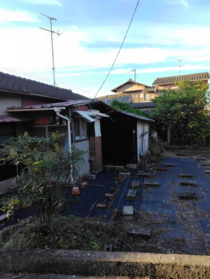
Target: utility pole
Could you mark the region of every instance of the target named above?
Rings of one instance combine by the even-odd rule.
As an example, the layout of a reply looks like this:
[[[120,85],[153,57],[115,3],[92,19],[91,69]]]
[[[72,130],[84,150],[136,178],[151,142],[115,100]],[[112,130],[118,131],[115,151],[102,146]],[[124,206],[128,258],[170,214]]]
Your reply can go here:
[[[179,61],[179,65],[175,65],[178,67],[179,67],[179,76],[181,72],[181,67],[185,67],[182,65],[181,66],[181,61],[183,61],[183,59],[176,59]]]
[[[134,71],[134,80],[136,83],[136,69],[131,70]]]
[[[53,78],[53,87],[54,85],[56,88],[57,83],[56,85],[55,78],[55,73],[54,58],[53,40],[53,33],[59,35],[57,36],[62,35],[58,32],[54,32],[52,29],[52,22],[53,20],[57,21],[57,19],[43,14],[41,13],[39,13],[43,16],[47,17],[50,21],[50,30],[43,28],[40,27],[40,29],[47,31],[51,33],[51,39],[52,55],[52,62]]]

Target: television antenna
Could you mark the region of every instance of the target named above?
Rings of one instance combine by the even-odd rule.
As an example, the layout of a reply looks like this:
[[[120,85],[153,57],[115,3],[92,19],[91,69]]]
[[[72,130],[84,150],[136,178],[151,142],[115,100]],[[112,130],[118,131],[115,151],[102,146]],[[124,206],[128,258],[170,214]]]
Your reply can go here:
[[[62,35],[58,32],[56,32],[52,30],[52,22],[53,20],[57,21],[57,19],[46,15],[41,13],[39,13],[43,16],[47,17],[50,21],[50,30],[40,27],[40,29],[45,30],[43,31],[47,31],[51,33],[51,39],[52,55],[52,63],[53,79],[53,86],[56,87],[57,85],[55,79],[55,72],[54,57],[53,39],[53,33],[59,36]]]
[[[181,67],[185,67],[182,65],[181,66],[181,61],[183,61],[183,59],[176,59],[179,61],[179,65],[175,65],[178,67],[179,67],[179,76],[181,72]]]

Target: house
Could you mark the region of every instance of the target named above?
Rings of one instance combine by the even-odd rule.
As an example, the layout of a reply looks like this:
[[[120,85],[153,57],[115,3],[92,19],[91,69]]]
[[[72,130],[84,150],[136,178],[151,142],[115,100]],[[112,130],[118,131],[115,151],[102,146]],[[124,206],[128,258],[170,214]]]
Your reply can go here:
[[[168,77],[158,78],[154,81],[152,85],[155,86],[157,86],[159,90],[161,90],[165,89],[165,90],[169,89],[169,88],[173,90],[177,90],[178,89],[178,85],[175,85],[175,82],[178,81],[190,79],[192,82],[197,80],[198,79],[203,81],[206,83],[208,83],[209,77],[210,79],[209,74],[208,72],[203,72],[205,73],[200,73],[184,75],[174,76]]]
[[[65,101],[70,99],[73,100],[84,100],[87,98],[79,94],[76,94],[69,90],[51,86],[46,84],[4,73],[0,72],[0,147],[4,142],[12,137],[16,137],[21,134],[25,131],[25,127],[34,124],[44,125],[49,124],[49,120],[44,114],[36,117],[37,118],[23,117],[20,113],[12,114],[7,111],[7,107],[12,106],[18,107],[42,104],[60,102]],[[14,175],[15,176],[18,171],[18,168],[9,164],[9,163],[4,162],[0,164],[0,192],[4,191],[6,188],[11,187]]]
[[[104,97],[98,97],[98,99],[108,104],[109,105],[111,105],[112,100],[116,100],[123,103],[131,103],[129,104],[133,103],[133,99],[131,94],[121,93],[113,95],[102,96]]]
[[[114,109],[100,100],[75,100],[63,102],[39,105],[19,106],[7,107],[7,113],[15,114],[28,119],[34,119],[33,123],[29,123],[25,126],[25,130],[32,136],[48,136],[48,133],[57,131],[62,132],[66,132],[71,137],[64,137],[61,143],[63,147],[68,149],[73,144],[80,149],[88,152],[85,157],[85,162],[82,166],[79,175],[81,176],[86,173],[96,173],[102,170],[102,167],[108,164],[115,165],[131,166],[136,168],[139,164],[142,156],[146,155],[149,145],[149,122],[152,122],[153,120],[130,113],[125,112]],[[45,123],[36,122],[39,118],[45,118]]]

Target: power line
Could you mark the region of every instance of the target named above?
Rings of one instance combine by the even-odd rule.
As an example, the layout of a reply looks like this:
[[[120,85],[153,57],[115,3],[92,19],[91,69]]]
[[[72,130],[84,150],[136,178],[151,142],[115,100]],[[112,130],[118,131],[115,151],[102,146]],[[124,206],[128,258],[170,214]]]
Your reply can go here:
[[[54,32],[52,29],[52,22],[53,20],[57,21],[57,19],[43,14],[41,13],[39,13],[43,16],[47,17],[50,21],[50,30],[43,28],[40,27],[40,29],[45,30],[43,31],[47,31],[51,33],[51,39],[52,55],[52,62],[53,78],[53,85],[55,86],[57,85],[55,81],[55,72],[54,59],[54,55],[53,40],[53,33],[59,35],[57,36],[62,35],[58,32]]]
[[[132,17],[129,25],[123,40],[120,47],[116,57],[106,77],[99,89],[94,98],[93,101],[94,103],[94,99],[95,99],[97,95],[100,91],[107,79],[112,70],[119,55],[125,40],[128,32],[132,23],[133,19],[137,9],[140,0],[138,0],[137,4]]]
[[[102,82],[98,82],[93,84],[92,84],[82,87],[74,89],[75,90],[79,90],[80,89],[89,87],[100,83]],[[124,75],[129,73],[133,71],[133,70],[130,71],[125,73],[109,79],[107,80],[111,80]]]

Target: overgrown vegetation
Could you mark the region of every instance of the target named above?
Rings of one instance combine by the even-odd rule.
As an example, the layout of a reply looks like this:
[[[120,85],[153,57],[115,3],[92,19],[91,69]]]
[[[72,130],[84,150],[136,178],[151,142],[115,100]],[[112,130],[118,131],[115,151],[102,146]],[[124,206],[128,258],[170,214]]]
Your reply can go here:
[[[77,175],[80,164],[84,162],[83,156],[85,152],[81,150],[77,149],[73,146],[71,153],[67,152],[59,145],[59,140],[66,134],[53,133],[47,138],[30,137],[26,132],[24,135],[17,138],[11,138],[1,151],[4,156],[1,160],[9,161],[13,164],[21,167],[21,172],[15,177],[16,184],[4,197],[1,201],[2,204],[1,209],[9,214],[13,214],[15,209],[30,207],[30,209],[40,209],[40,227],[49,226],[51,222],[52,216],[59,204],[67,205],[67,202],[64,197],[64,188],[67,182],[70,181],[72,176]]]
[[[190,80],[186,80],[175,83],[179,86],[177,92],[171,89],[165,90],[161,90],[162,95],[158,97],[155,97],[152,101],[157,104],[156,110],[152,113],[151,117],[156,120],[156,123],[163,129],[161,130],[166,130],[168,125],[171,124],[171,139],[172,143],[181,144],[186,144],[205,143],[210,135],[210,118],[209,112],[205,107],[208,103],[210,95],[208,91],[209,85],[199,79],[195,82],[191,82]]]
[[[128,103],[122,103],[114,99],[111,103],[111,107],[115,108],[116,109],[130,113],[133,113],[138,115],[141,116],[149,118],[145,112],[143,111],[132,108],[130,104]]]

